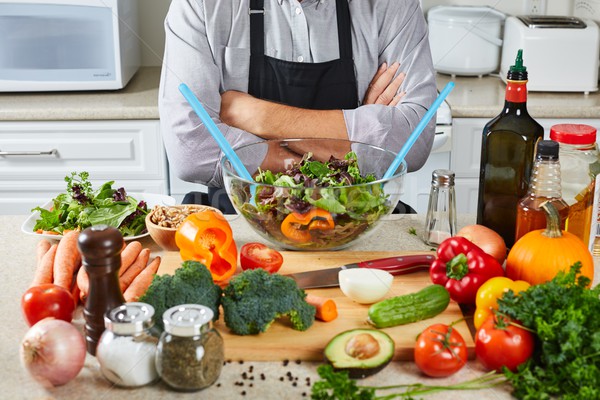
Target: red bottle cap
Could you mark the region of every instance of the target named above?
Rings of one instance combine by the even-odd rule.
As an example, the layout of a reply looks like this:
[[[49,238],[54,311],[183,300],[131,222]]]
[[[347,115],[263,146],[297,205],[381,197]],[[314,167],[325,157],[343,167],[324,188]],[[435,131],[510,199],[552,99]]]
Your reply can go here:
[[[570,144],[593,144],[596,140],[596,128],[589,125],[581,124],[558,124],[551,127],[550,132],[550,139],[554,140],[561,143]]]

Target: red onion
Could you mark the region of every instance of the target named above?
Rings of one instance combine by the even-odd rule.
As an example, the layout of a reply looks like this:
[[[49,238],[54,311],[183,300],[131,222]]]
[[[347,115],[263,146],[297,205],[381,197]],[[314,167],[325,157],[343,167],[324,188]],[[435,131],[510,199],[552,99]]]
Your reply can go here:
[[[84,365],[86,354],[86,344],[83,336],[74,325],[66,321],[50,318],[45,318],[32,326],[25,335],[21,344],[20,352],[22,364],[34,378],[47,387],[63,385],[78,375]]]

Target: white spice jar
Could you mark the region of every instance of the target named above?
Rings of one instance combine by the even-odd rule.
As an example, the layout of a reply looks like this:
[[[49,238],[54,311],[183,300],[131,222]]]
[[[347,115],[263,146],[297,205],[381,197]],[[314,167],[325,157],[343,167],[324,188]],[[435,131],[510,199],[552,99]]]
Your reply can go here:
[[[158,338],[152,335],[150,330],[154,325],[153,321],[154,309],[151,305],[138,302],[132,302],[120,306],[108,312],[105,317],[105,330],[99,341],[96,354],[103,376],[111,382],[119,386],[128,387],[139,387],[155,382],[159,378],[155,365],[155,360]]]

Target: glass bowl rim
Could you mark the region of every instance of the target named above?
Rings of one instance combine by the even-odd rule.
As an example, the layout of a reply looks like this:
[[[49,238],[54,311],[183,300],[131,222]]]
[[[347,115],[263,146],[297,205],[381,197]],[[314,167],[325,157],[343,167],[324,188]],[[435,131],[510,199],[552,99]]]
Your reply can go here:
[[[289,138],[287,139],[274,139],[260,140],[253,142],[244,144],[233,148],[234,152],[240,149],[263,143],[305,141],[309,140],[314,141],[335,141],[363,145],[391,154],[395,158],[397,154],[390,150],[387,150],[379,146],[363,142],[346,139],[324,138]],[[360,187],[387,183],[407,174],[407,165],[406,160],[403,160],[400,165],[395,174],[386,179],[382,178],[366,183],[362,183],[350,185],[330,186],[318,186],[312,187],[309,189],[332,189]],[[229,160],[224,153],[219,161],[223,175],[227,174],[229,176],[245,183],[269,187],[280,188],[294,189],[294,187],[286,186],[281,186],[248,180],[240,176],[231,169],[226,167],[225,164]]]

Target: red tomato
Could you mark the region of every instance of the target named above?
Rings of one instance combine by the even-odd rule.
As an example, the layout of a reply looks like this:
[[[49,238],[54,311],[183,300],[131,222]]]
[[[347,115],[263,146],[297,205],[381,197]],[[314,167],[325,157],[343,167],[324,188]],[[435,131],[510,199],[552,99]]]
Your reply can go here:
[[[280,268],[283,262],[283,257],[277,250],[270,248],[261,243],[251,242],[243,245],[240,251],[240,262],[242,270],[262,268],[271,273],[277,272]]]
[[[41,285],[30,287],[23,295],[21,301],[22,310],[27,323],[31,326],[37,322],[47,317],[51,317],[69,322],[71,322],[75,307],[75,303],[73,297],[69,291],[60,286],[52,284],[41,284]]]
[[[445,377],[453,374],[461,369],[467,363],[467,350],[465,341],[459,332],[455,329],[444,324],[434,324],[425,329],[418,337],[414,352],[415,363],[420,370],[425,374],[432,377]]]
[[[505,317],[497,315],[490,315],[482,324],[476,334],[475,350],[477,359],[481,362],[483,366],[489,370],[495,370],[501,372],[503,365],[514,372],[520,364],[526,361],[532,356],[534,349],[534,335],[530,332],[520,327],[511,324]]]

